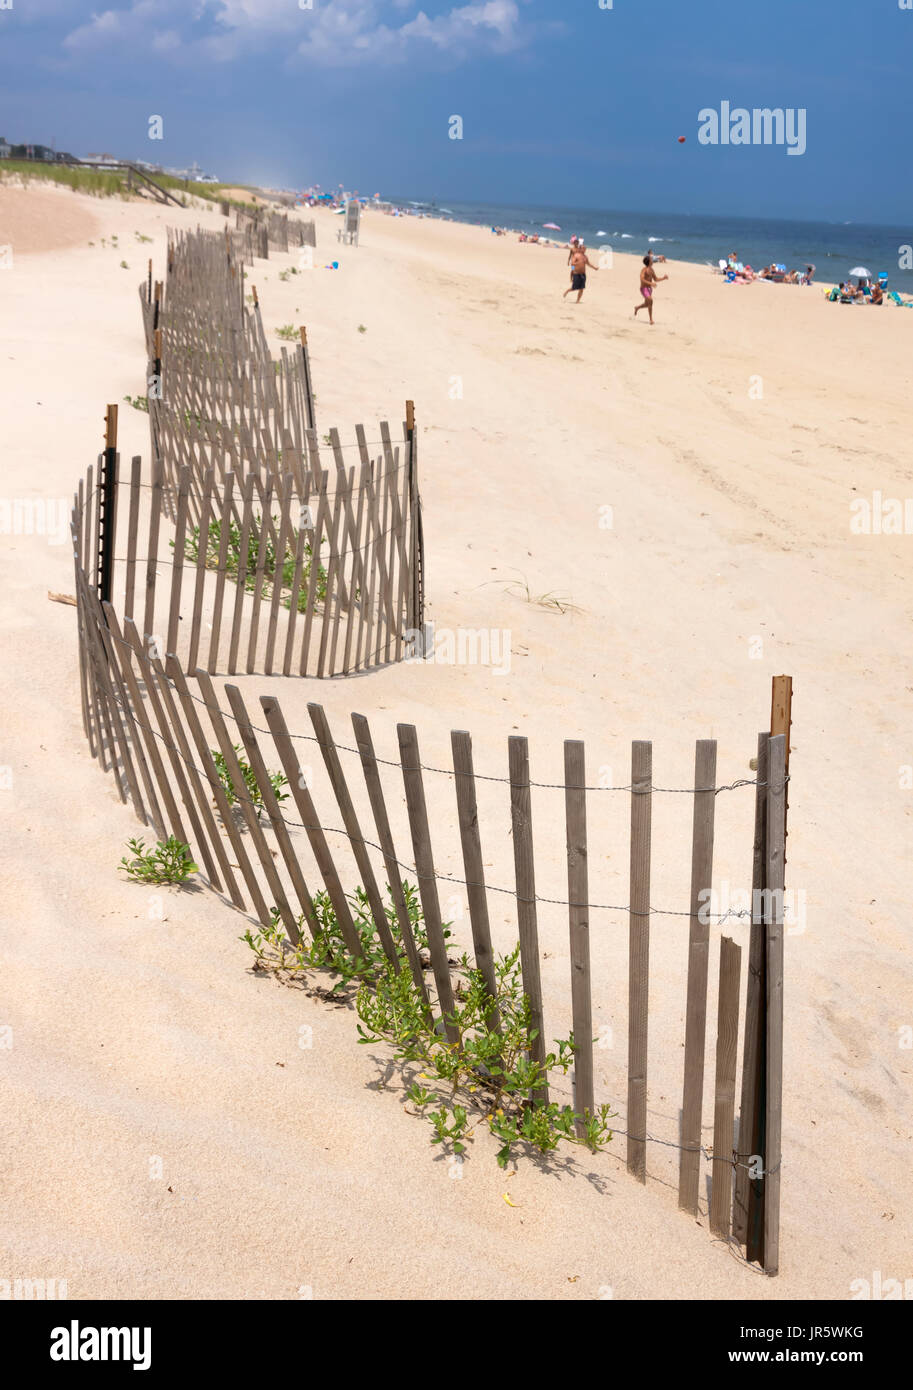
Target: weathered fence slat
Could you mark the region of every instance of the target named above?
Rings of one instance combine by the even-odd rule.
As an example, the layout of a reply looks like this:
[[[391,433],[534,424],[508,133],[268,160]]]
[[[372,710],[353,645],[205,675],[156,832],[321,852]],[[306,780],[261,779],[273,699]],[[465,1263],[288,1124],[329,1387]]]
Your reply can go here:
[[[451,731],[451,741],[459,826],[476,966],[481,973],[493,1001],[497,999],[497,982],[495,973],[478,817],[471,738],[467,731]],[[488,1015],[489,1026],[497,1031],[501,1025],[496,1005]]]
[[[629,1013],[627,1113],[627,1169],[641,1182],[646,1182],[646,1151],[649,971],[652,796],[652,742],[636,741],[632,744],[631,787],[630,901],[629,936]]]
[[[313,937],[320,930],[311,895],[292,844],[279,802],[240,692],[236,686],[225,685],[226,694],[238,727],[249,765],[252,771],[289,875],[304,916]],[[297,921],[290,932],[292,943],[297,945],[301,939]]]
[[[767,1004],[764,1180],[766,1185],[763,1252],[765,1273],[770,1276],[777,1275],[779,1264],[780,1178],[782,1127],[783,1024],[783,969],[787,764],[787,735],[779,734],[769,739],[769,782],[767,804],[767,898],[766,923],[767,967],[766,984]]]
[[[280,916],[293,941],[298,941],[297,924],[282,883],[277,872],[259,820],[259,816],[253,804],[250,791],[240,767],[239,760],[219,707],[211,679],[206,671],[198,667],[193,673],[199,685],[233,789],[269,887]]]
[[[378,938],[388,960],[399,974],[399,959],[387,919],[386,910],[375,876],[331,731],[323,708],[315,703],[308,703],[308,711],[337,803],[368,901]]]
[[[707,909],[707,892],[712,886],[716,763],[717,749],[715,740],[699,740],[696,746],[689,940],[683,1094],[679,1178],[679,1207],[696,1215],[698,1210],[705,1055],[709,940],[709,917]]]
[[[416,871],[437,994],[447,1040],[455,1044],[459,1042],[459,1033],[452,1021],[455,1005],[442,922],[426,806],[417,734],[414,725],[397,724],[397,732]]]
[[[209,784],[225,830],[236,857],[238,867],[243,877],[256,913],[262,925],[270,926],[272,920],[238,828],[207,739],[195,707],[195,700],[188,687],[180,663],[174,653],[169,653],[166,660],[166,672],[175,685],[186,722],[197,751],[203,773]]]
[[[261,697],[260,702],[294,800],[299,813],[347,948],[354,962],[362,958],[361,943],[352,918],[351,911],[308,788],[307,779],[297,759],[278,701],[273,697]]]
[[[732,1203],[736,1067],[737,1063],[741,948],[729,938],[723,937],[720,942],[719,986],[715,1070],[714,1140],[711,1179],[710,1226],[713,1233],[729,1240]]]
[[[585,775],[585,750],[582,742],[567,739],[564,744],[565,791],[569,919],[569,952],[570,956],[574,1054],[574,1092],[577,1135],[582,1138],[586,1132],[585,1115],[594,1113],[594,1078],[589,930],[589,911]]]
[[[736,1179],[733,1218],[733,1236],[746,1246],[746,1260],[759,1262],[763,1255],[761,1242],[764,1186],[763,1179],[752,1177],[749,1167],[752,1158],[762,1154],[763,1106],[763,1079],[766,1067],[766,948],[765,931],[760,905],[766,874],[766,836],[769,733],[758,734],[752,881],[752,901],[742,1071],[742,1084],[738,1134]]]
[[[397,859],[371,735],[367,719],[361,714],[353,713],[351,717],[366,785],[387,875],[388,886],[395,909],[400,932],[415,983],[420,988],[425,1004],[430,1002],[403,890],[400,867]]]
[[[510,736],[508,740],[508,752],[519,945],[523,988],[530,1003],[530,1024],[535,1033],[530,1047],[531,1059],[543,1067],[546,1054],[538,936],[533,836],[532,831],[528,744],[526,737]],[[534,1093],[534,1100],[548,1104],[548,1085],[545,1081]]]

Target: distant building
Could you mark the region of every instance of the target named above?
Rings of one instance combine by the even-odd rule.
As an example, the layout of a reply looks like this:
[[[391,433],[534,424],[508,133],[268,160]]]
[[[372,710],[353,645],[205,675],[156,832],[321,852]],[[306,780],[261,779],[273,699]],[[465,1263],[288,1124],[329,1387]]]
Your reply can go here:
[[[7,159],[11,157],[11,150],[12,148],[3,137],[0,137],[0,158],[5,158]]]
[[[119,162],[115,155],[107,153],[90,153],[85,156],[85,162],[100,164],[115,164]]]

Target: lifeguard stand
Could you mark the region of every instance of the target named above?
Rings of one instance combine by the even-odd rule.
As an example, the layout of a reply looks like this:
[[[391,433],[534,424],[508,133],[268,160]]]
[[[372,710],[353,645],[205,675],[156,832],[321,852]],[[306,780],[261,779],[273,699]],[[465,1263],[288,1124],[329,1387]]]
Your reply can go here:
[[[357,200],[353,199],[347,202],[344,217],[344,222],[337,235],[338,239],[346,244],[357,246],[359,237],[361,205]]]

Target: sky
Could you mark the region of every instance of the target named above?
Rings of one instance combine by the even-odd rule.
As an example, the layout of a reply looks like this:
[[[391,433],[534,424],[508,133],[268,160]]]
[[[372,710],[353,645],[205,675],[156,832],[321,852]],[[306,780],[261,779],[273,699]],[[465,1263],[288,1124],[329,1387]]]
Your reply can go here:
[[[456,201],[882,223],[904,228],[911,220],[913,24],[913,0],[766,0],[754,6],[727,0],[346,0],[117,0],[84,5],[80,0],[0,0],[0,134],[12,142],[46,143],[78,155],[101,151],[182,168],[194,162],[225,180],[292,188],[345,185],[362,193]],[[790,156],[785,145],[700,143],[701,113],[723,104],[805,112],[805,152]],[[164,139],[149,140],[150,117],[161,116]],[[455,115],[462,121],[462,139],[451,139]]]

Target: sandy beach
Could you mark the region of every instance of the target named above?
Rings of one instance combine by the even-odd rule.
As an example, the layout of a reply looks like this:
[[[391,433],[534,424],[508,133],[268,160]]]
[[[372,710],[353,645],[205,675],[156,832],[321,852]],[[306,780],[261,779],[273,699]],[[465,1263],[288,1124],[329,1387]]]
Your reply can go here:
[[[786,940],[781,1274],[773,1281],[709,1234],[704,1193],[698,1221],[677,1212],[675,1189],[688,919],[656,916],[652,952],[648,1180],[643,1188],[625,1173],[624,1140],[504,1175],[484,1134],[454,1181],[379,1047],[359,1047],[353,1012],[251,973],[243,919],[210,891],[163,890],[161,919],[149,917],[149,894],[115,872],[136,822],[87,751],[80,722],[74,609],[47,599],[74,590],[72,550],[64,533],[0,535],[3,717],[0,743],[3,919],[0,1067],[7,1204],[0,1220],[0,1278],[66,1278],[71,1298],[850,1299],[853,1280],[909,1276],[911,1102],[913,985],[908,906],[911,829],[910,535],[853,533],[853,500],[912,496],[909,315],[846,311],[814,287],[725,285],[706,268],[669,261],[651,327],[634,313],[640,257],[623,255],[591,277],[581,305],[565,301],[566,253],[456,223],[366,215],[358,249],[336,243],[337,217],[318,209],[315,267],[280,281],[298,254],[273,255],[249,272],[275,352],[280,325],[307,325],[321,431],[399,422],[415,400],[427,555],[427,615],[437,629],[510,632],[510,668],[411,662],[336,681],[237,678],[249,705],[271,692],[303,731],[308,700],[322,703],[341,742],[351,742],[350,711],[369,714],[379,757],[395,757],[397,721],[417,725],[425,765],[447,767],[452,728],[472,731],[477,772],[506,777],[508,735],[527,734],[537,781],[561,782],[563,739],[585,739],[590,780],[627,784],[632,739],[652,739],[656,785],[692,786],[695,739],[718,739],[720,785],[750,778],[757,732],[768,726],[771,675],[795,677],[787,884],[803,896],[804,921]],[[101,448],[105,404],[121,403],[121,457],[149,456],[148,417],[123,400],[143,393],[146,365],[137,290],[149,257],[162,277],[167,226],[221,228],[219,213],[0,185],[0,244],[12,245],[12,268],[0,272],[4,499],[42,499],[67,515],[75,485]],[[624,1130],[628,918],[607,910],[593,915],[594,1023],[609,1044],[597,1051],[597,1098],[612,1099]],[[690,799],[655,797],[653,903],[671,911],[688,907]],[[590,900],[627,903],[629,797],[620,791],[591,810]],[[750,884],[752,789],[718,796],[715,880]],[[541,897],[565,898],[563,794],[542,791],[533,803]],[[545,907],[540,926],[549,1035],[567,1035],[567,919]],[[512,883],[509,803],[495,782],[480,792],[489,883]],[[437,776],[427,786],[432,821],[452,825],[453,782]],[[461,875],[459,839],[442,831],[438,873]],[[459,891],[449,904],[457,938],[469,936]],[[498,948],[513,945],[506,913],[491,922]]]

